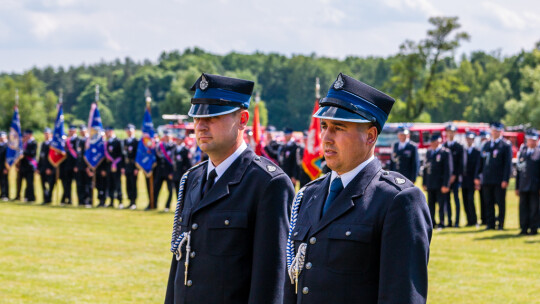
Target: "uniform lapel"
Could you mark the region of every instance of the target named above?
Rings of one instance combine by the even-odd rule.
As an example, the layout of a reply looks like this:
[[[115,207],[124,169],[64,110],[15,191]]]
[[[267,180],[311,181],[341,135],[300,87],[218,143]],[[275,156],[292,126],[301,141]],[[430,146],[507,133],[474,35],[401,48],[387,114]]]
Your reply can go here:
[[[354,178],[336,198],[330,207],[323,216],[313,232],[313,234],[316,233],[324,228],[333,221],[345,213],[350,209],[355,206],[354,200],[362,196],[365,190],[371,181],[381,168],[380,162],[376,159],[374,159]],[[325,197],[323,201],[324,204]]]
[[[205,175],[207,170],[208,165],[207,164],[203,166],[204,170],[196,170],[193,174],[193,183],[190,189],[189,188],[190,194],[190,196],[192,204],[195,205],[200,201],[203,178],[207,178],[206,177]]]
[[[331,177],[331,174],[327,174],[327,175],[323,181],[314,187],[318,187],[313,191],[314,194],[309,199],[306,205],[306,210],[309,216],[310,221],[312,227],[316,227],[320,220],[321,212],[322,214],[322,209],[328,193],[329,185]]]
[[[194,212],[212,204],[229,194],[229,186],[239,183],[245,171],[255,156],[254,152],[248,147],[231,165],[213,186],[209,191],[194,207]],[[197,194],[200,199],[200,186],[199,185],[197,190]]]

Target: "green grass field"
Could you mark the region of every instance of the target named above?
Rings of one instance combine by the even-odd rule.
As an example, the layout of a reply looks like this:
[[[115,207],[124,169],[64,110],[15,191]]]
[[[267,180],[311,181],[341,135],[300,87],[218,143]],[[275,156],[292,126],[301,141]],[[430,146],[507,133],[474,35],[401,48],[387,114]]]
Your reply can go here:
[[[110,209],[89,209],[72,207],[44,206],[19,202],[0,202],[0,303],[163,303],[171,255],[169,250],[173,213],[150,212]],[[485,231],[474,228],[453,228],[433,232],[429,270],[429,303],[540,303],[540,236],[515,237],[518,232],[517,201],[513,191],[508,191],[506,231]],[[145,207],[147,202],[143,176],[139,180],[139,205]],[[163,208],[166,193],[161,194],[159,207]],[[41,198],[40,187],[36,186],[36,191]],[[462,214],[462,226],[466,217]]]

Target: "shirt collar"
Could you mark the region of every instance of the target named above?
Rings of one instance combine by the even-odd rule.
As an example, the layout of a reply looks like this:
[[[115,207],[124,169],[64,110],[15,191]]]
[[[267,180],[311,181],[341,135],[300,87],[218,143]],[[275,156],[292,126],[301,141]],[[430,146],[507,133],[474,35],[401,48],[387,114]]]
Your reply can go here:
[[[338,175],[336,171],[332,171],[331,176],[331,180],[330,184],[335,178],[339,176],[341,178],[342,182],[344,188],[371,162],[374,158],[374,156],[371,156],[370,158],[360,164],[352,170],[341,175]]]
[[[211,159],[209,159],[208,163],[207,176],[207,180],[208,178],[210,173],[214,168],[216,172],[216,177],[214,182],[218,182],[217,181],[225,172],[231,165],[247,148],[247,145],[243,140],[242,143],[233,154],[232,154],[216,167],[212,163]]]

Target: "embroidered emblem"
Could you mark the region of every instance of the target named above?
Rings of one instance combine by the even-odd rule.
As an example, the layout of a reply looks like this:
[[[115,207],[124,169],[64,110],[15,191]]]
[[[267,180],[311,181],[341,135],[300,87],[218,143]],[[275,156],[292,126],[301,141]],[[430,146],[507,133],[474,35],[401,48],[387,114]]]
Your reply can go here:
[[[403,184],[407,181],[405,179],[399,178],[395,178],[396,183],[399,184]]]
[[[275,166],[271,165],[267,165],[267,169],[269,172],[273,172],[276,171],[277,168]]]

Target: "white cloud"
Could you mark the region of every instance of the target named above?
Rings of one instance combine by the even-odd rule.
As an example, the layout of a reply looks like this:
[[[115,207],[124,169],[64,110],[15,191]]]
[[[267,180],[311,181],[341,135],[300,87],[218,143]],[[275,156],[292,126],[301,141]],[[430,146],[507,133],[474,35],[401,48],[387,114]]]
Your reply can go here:
[[[493,2],[483,1],[482,5],[499,23],[502,27],[513,30],[524,30],[528,29],[537,28],[540,24],[540,15],[534,13],[530,11],[514,11],[502,5]]]
[[[395,9],[402,11],[409,9],[423,13],[426,16],[434,16],[442,14],[438,9],[433,6],[428,0],[383,0],[382,2],[389,7]]]

